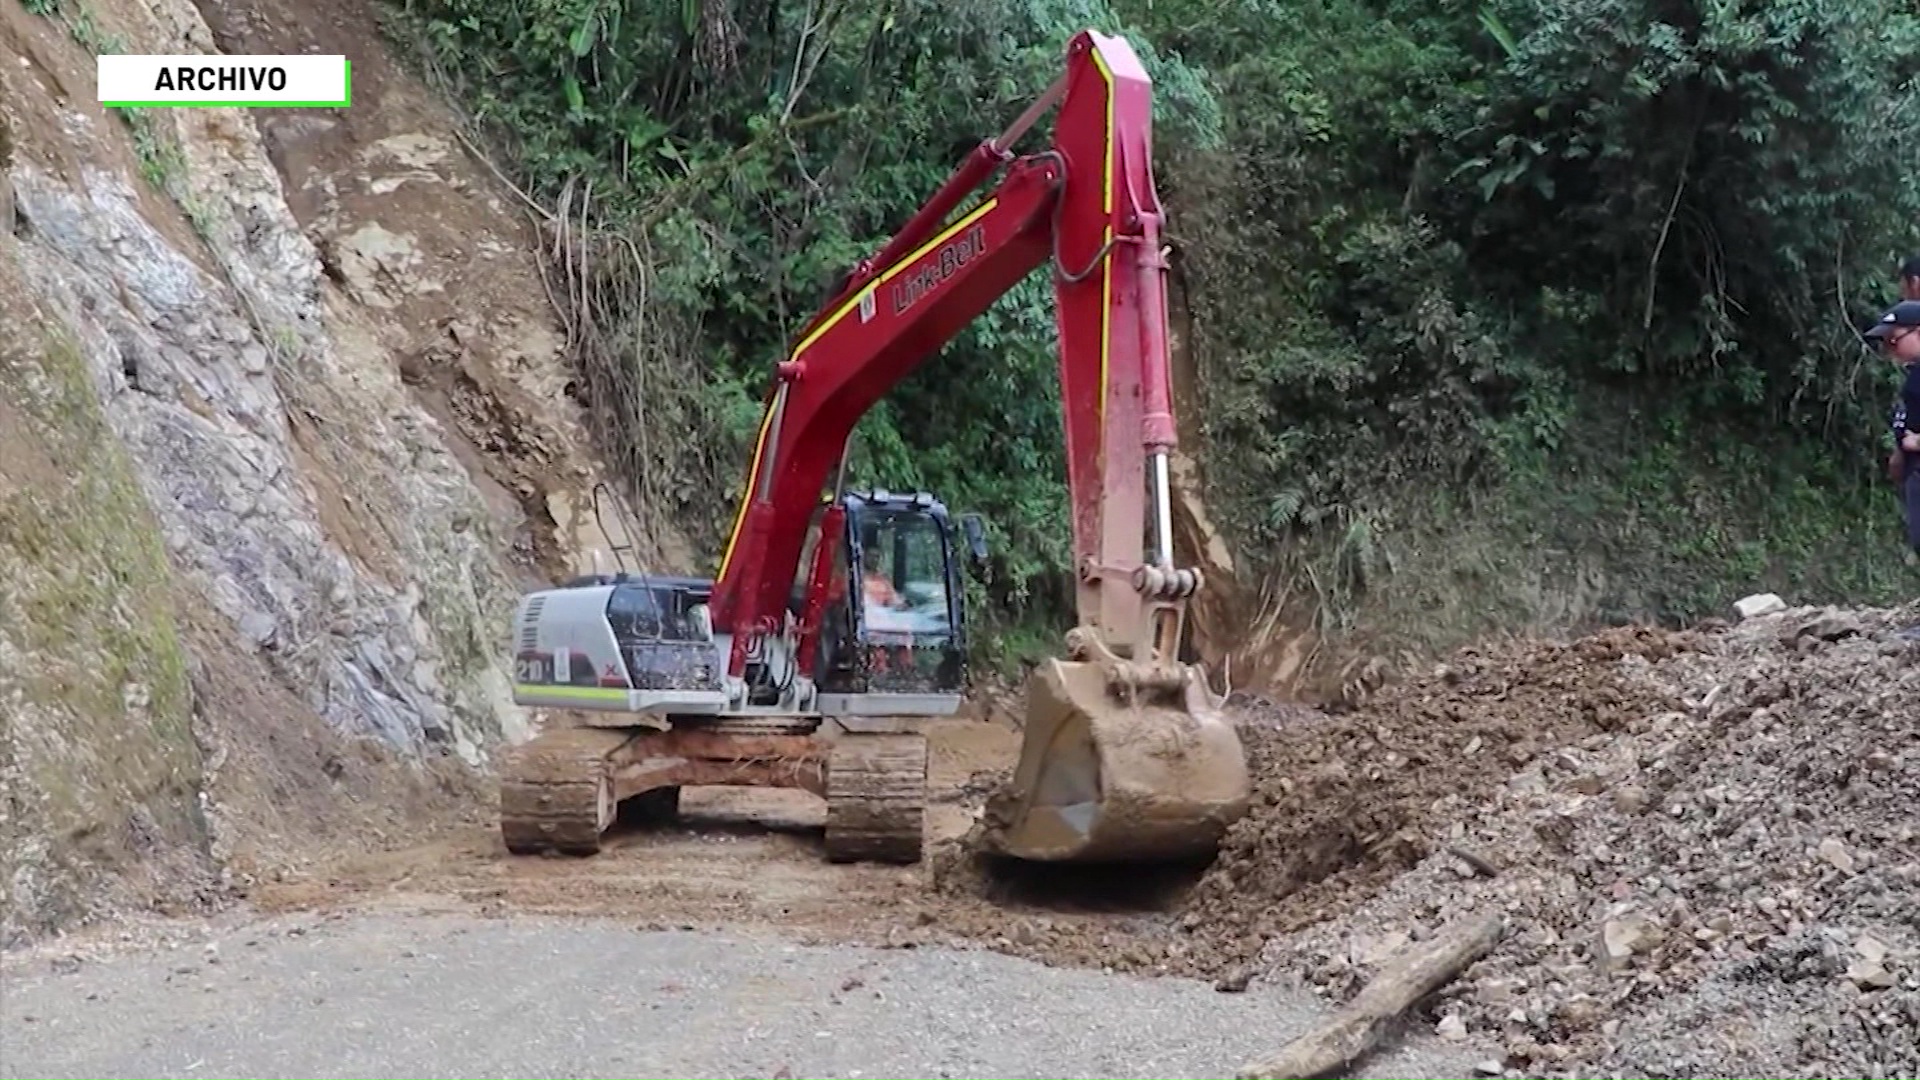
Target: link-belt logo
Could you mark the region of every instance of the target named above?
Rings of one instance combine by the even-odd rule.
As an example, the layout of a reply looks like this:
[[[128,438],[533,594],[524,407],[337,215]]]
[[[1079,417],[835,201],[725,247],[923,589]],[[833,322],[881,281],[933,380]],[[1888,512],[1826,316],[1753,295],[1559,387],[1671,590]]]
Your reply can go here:
[[[919,268],[905,275],[891,286],[891,307],[895,316],[903,313],[985,251],[986,230],[984,224],[976,224],[943,246]]]

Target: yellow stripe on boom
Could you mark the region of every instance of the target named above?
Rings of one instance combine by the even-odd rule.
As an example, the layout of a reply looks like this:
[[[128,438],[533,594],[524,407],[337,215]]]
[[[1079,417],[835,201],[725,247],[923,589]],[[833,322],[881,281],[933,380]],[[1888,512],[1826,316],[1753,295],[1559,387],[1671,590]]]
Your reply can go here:
[[[1105,423],[1108,399],[1111,334],[1112,288],[1111,262],[1113,233],[1112,219],[1114,204],[1113,180],[1116,151],[1114,140],[1115,89],[1113,77],[1100,53],[1096,49],[1091,55],[1097,70],[1106,84],[1105,153],[1102,178],[1103,188],[1103,204],[1107,219],[1103,232],[1099,271],[1102,281],[1102,300],[1100,346],[1100,377],[1098,407],[1101,453],[1104,458]]]
[[[993,210],[997,204],[997,198],[990,198],[934,237],[891,266],[837,308],[800,342],[789,356],[796,361],[882,284],[903,272],[917,261]],[[742,495],[723,555],[717,577],[725,577],[736,548],[761,467],[774,410],[769,407],[762,419],[748,475],[748,488]],[[1109,127],[1111,119],[1111,98],[1109,98]]]

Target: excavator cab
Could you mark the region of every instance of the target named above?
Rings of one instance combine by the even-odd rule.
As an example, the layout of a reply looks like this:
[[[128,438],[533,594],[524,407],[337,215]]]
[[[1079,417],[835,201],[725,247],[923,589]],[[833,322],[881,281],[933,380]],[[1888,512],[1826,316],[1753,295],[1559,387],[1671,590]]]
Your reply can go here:
[[[963,581],[956,555],[960,538],[944,504],[927,493],[901,494],[881,491],[842,494],[839,505],[845,521],[823,631],[816,676],[822,691],[954,694],[965,689],[967,644]],[[961,519],[969,557],[976,567],[985,559],[984,537],[977,518],[969,515]]]

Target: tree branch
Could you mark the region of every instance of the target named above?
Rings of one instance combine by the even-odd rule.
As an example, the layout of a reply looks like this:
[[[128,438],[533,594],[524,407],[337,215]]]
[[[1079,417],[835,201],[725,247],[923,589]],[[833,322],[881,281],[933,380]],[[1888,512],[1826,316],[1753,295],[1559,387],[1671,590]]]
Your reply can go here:
[[[728,175],[773,140],[843,119],[858,112],[858,107],[831,110],[775,125],[723,156],[705,161],[691,170],[645,208],[636,222],[638,228],[647,229],[658,223],[679,202],[711,181]]]
[[[820,16],[816,19],[811,19],[802,32],[799,45],[796,49],[794,73],[790,81],[788,95],[781,116],[783,123],[788,119],[831,45],[833,32],[848,8],[846,3],[835,4],[832,0],[821,0]],[[809,14],[813,10],[810,3]]]
[[[1647,297],[1643,319],[1643,332],[1650,330],[1653,319],[1657,292],[1657,269],[1683,194],[1689,180],[1691,159],[1697,140],[1697,133],[1695,138],[1689,140],[1688,148],[1682,162],[1678,179],[1654,249],[1649,261],[1648,272]]]
[[[1250,1065],[1239,1073],[1239,1080],[1292,1080],[1323,1076],[1346,1068],[1369,1052],[1382,1038],[1387,1023],[1481,958],[1499,942],[1505,925],[1499,914],[1459,918],[1427,941],[1404,948],[1347,1006],[1318,1028],[1294,1040],[1273,1057]]]

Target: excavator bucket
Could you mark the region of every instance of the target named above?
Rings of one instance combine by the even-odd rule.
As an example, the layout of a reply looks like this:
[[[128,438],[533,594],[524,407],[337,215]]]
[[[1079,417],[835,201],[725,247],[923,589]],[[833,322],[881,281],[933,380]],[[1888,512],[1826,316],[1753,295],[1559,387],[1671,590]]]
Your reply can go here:
[[[990,798],[976,833],[978,847],[987,853],[1034,861],[1087,862],[1183,861],[1213,856],[1228,826],[1245,811],[1250,795],[1249,773],[1240,738],[1196,668],[1180,665],[1144,669],[1122,662],[1050,659],[1033,671],[1028,680],[1028,708],[1020,757],[1010,783]]]

